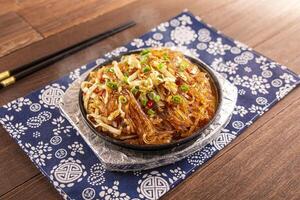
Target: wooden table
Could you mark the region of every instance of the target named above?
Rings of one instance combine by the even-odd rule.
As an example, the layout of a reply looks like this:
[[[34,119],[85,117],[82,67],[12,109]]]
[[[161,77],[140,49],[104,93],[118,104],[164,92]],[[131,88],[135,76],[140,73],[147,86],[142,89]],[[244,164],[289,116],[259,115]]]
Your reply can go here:
[[[75,68],[90,61],[146,32],[151,28],[177,14],[185,8],[200,16],[203,20],[217,28],[227,35],[245,43],[262,53],[287,66],[295,72],[300,74],[300,2],[296,0],[196,0],[169,0],[161,1],[147,0],[143,1],[127,0],[112,1],[104,0],[38,0],[34,1],[26,0],[15,1],[7,0],[0,0],[0,71],[23,64],[54,51],[58,50],[122,23],[133,18],[138,24],[134,27],[67,58],[22,80],[10,88],[0,91],[0,105],[26,94],[55,80]],[[164,199],[300,199],[300,87],[290,94],[257,121],[240,136],[184,182],[162,198]],[[4,129],[0,128],[0,199],[62,199],[48,181],[34,166]]]

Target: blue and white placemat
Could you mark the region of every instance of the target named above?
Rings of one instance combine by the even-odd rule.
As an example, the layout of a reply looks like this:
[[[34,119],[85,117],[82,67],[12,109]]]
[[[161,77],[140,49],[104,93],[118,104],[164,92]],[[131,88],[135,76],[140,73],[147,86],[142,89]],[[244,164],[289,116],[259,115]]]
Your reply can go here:
[[[299,84],[300,78],[285,67],[259,54],[240,42],[231,39],[225,36],[188,12],[184,12],[169,21],[161,24],[146,34],[133,40],[130,44],[118,48],[93,62],[76,69],[68,75],[43,88],[9,103],[0,108],[0,122],[7,131],[16,141],[42,173],[47,176],[56,189],[67,199],[119,199],[123,200],[130,199],[157,199],[173,188],[196,170],[242,132],[247,127],[251,125],[254,121]],[[218,138],[201,150],[183,160],[171,165],[151,170],[125,173],[111,172],[104,169],[102,165],[92,151],[60,112],[58,107],[58,103],[67,87],[81,74],[98,64],[102,63],[106,59],[137,48],[148,47],[159,47],[162,46],[170,47],[178,46],[184,51],[188,50],[194,56],[199,58],[208,64],[237,86],[239,95],[236,107],[231,121]]]

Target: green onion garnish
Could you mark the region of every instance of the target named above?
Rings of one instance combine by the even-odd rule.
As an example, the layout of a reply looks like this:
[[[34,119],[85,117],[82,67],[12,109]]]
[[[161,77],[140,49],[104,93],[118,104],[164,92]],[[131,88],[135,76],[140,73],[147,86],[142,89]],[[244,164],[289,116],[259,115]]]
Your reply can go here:
[[[142,69],[143,73],[149,72],[151,70],[150,66],[146,66]]]
[[[127,100],[125,96],[121,95],[119,97],[119,101],[124,104],[127,103]]]
[[[106,83],[107,87],[109,87],[110,89],[117,90],[118,88],[118,87],[117,83],[109,81]]]
[[[189,90],[189,86],[185,84],[183,85],[181,85],[180,88],[183,92],[187,92]]]
[[[152,109],[148,109],[147,114],[151,116],[155,115],[157,113]]]
[[[142,56],[147,54],[151,52],[150,51],[149,49],[144,49],[140,54],[141,56],[142,54]]]
[[[158,79],[163,80],[163,76],[160,74],[156,77],[158,77]]]
[[[168,57],[167,53],[165,53],[163,54],[163,58],[165,61],[169,61],[169,57]]]
[[[148,102],[147,98],[142,98],[141,100],[141,104],[144,106],[146,106],[147,102]]]
[[[153,92],[151,92],[148,94],[150,99],[156,102],[160,101],[160,96],[156,94],[156,93],[152,91]]]
[[[161,96],[158,95],[154,96],[153,100],[156,102],[159,102],[161,98],[159,97]]]
[[[173,97],[172,95],[172,100],[173,102],[178,104],[182,102],[182,97],[179,95],[174,95]]]
[[[161,69],[166,66],[165,65],[164,63],[163,63],[159,63],[157,67],[159,68],[157,69]]]
[[[139,91],[139,86],[136,86],[132,88],[131,91],[135,96]]]
[[[124,76],[123,78],[123,82],[128,84],[128,76]]]
[[[148,54],[144,55],[143,54],[140,58],[141,65],[142,64],[143,64],[147,62],[148,60]]]
[[[107,67],[106,72],[109,72],[114,73],[114,69],[111,67],[109,68],[108,69]]]

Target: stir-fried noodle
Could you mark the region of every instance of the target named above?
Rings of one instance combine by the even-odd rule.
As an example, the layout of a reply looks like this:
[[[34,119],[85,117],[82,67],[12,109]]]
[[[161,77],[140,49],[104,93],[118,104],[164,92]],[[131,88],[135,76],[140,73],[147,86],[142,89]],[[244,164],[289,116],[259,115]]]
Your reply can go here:
[[[216,104],[217,98],[212,84],[210,78],[206,72],[202,71],[194,64],[189,61],[182,53],[165,49],[148,49],[138,53],[123,56],[119,62],[114,61],[110,64],[104,66],[94,71],[90,72],[88,79],[82,83],[81,87],[83,96],[84,107],[87,113],[87,118],[100,133],[98,134],[107,134],[112,137],[126,142],[132,144],[166,144],[191,135],[198,129],[206,125],[212,118],[216,111]]]

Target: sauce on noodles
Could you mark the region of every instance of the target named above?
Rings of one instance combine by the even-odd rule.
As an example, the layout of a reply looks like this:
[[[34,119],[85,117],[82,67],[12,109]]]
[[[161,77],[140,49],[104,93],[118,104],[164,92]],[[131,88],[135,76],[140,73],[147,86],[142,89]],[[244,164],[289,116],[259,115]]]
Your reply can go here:
[[[127,55],[123,56],[119,62],[115,61],[94,71],[90,72],[88,79],[81,84],[81,88],[83,92],[83,100],[88,119],[98,131],[130,144],[166,144],[191,135],[198,129],[206,125],[213,117],[216,111],[216,104],[217,98],[212,84],[210,78],[206,72],[202,71],[194,64],[184,57],[183,53],[166,49],[147,49],[139,53]]]

